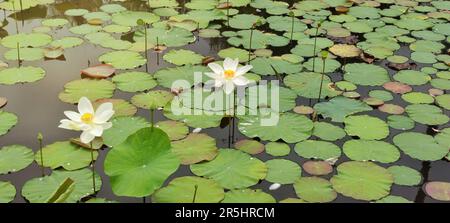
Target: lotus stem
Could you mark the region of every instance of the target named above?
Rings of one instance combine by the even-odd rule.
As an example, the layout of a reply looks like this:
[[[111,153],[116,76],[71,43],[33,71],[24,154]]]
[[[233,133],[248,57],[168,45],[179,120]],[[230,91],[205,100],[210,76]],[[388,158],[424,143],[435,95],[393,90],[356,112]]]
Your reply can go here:
[[[153,130],[154,124],[154,110],[152,107],[150,110],[150,117],[151,127]]]
[[[295,16],[293,12],[292,14],[292,18],[291,29],[290,40],[291,42],[293,38],[294,28],[294,22]]]
[[[93,142],[91,141],[90,143],[91,157],[92,173],[92,182],[93,192],[94,194],[96,190],[95,173],[95,168],[94,151]]]
[[[17,42],[17,54],[18,66],[20,67],[21,66],[20,53],[20,44],[21,43]]]
[[[198,186],[199,185],[195,185],[194,188],[194,193],[192,203],[195,203],[197,194]]]
[[[41,171],[41,176],[44,177],[45,175],[44,168],[43,149],[42,151],[43,145],[43,135],[40,133],[39,132],[37,138],[39,142],[40,161]]]
[[[227,26],[229,27],[230,26],[229,23],[229,0],[227,0],[227,13],[226,11],[227,15]]]
[[[321,26],[320,22],[317,26],[314,39],[313,55],[313,68],[312,70],[314,73],[315,69],[315,60],[316,52],[317,38],[320,26]]]
[[[16,4],[12,3],[14,16],[15,23],[16,29],[16,34],[19,34],[19,32],[18,29],[19,31],[18,24],[17,14],[16,12],[15,5]]]
[[[232,124],[232,128],[231,143],[234,144],[235,135],[236,121],[236,110],[237,102],[236,104],[237,98],[237,89],[235,90],[233,94],[234,94],[233,105],[233,115]]]
[[[159,37],[156,37],[156,42],[157,42],[156,46],[158,49],[159,45]],[[157,64],[159,67],[159,54],[157,51]]]
[[[323,62],[323,64],[321,78],[320,86],[319,90],[318,103],[320,103],[322,90],[323,83],[325,70],[326,58],[322,58]]]
[[[146,60],[146,71],[148,74],[149,69],[148,71],[148,55],[147,48],[148,50],[147,34],[147,28],[145,24],[144,23],[144,28],[145,42],[144,47],[145,47],[144,51]]]
[[[252,26],[252,28],[250,30],[250,37],[249,46],[248,59],[247,63],[251,62],[250,61],[251,56],[252,44],[252,39],[254,26]]]

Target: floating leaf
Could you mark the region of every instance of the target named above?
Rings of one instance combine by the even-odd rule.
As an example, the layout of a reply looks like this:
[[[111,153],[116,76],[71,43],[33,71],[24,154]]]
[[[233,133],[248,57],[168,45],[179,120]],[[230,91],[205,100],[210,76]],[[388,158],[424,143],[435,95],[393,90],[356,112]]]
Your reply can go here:
[[[302,166],[306,173],[313,175],[326,175],[330,174],[333,170],[333,168],[328,162],[324,161],[306,161]]]
[[[106,80],[80,79],[82,80],[75,80],[69,82],[64,85],[64,91],[59,93],[59,99],[64,102],[69,103],[77,103],[81,97],[86,97],[92,101],[99,99],[108,98],[112,97],[115,89],[115,85],[111,82]]]
[[[122,91],[129,92],[136,92],[143,91],[151,89],[157,85],[157,83],[150,74],[144,72],[132,71],[130,72],[121,73],[117,75],[115,75],[112,79],[113,83],[115,83],[118,89]]]
[[[389,126],[390,127],[395,129],[404,130],[408,130],[414,128],[415,124],[413,120],[410,118],[406,116],[400,115],[392,115],[387,117],[387,122]]]
[[[332,124],[331,124],[324,122],[314,122],[314,124],[313,135],[318,137],[322,139],[322,140],[331,141],[335,141],[345,137],[346,134],[344,130],[341,128]]]
[[[329,87],[331,80],[328,76],[317,73],[309,72],[303,72],[305,73],[292,74],[285,77],[284,82],[287,86],[294,90],[298,95],[303,97],[317,99],[319,96],[320,86],[322,86],[321,97],[321,98],[330,97],[334,97],[340,93],[334,89]],[[323,83],[322,80],[322,75],[323,77]],[[322,85],[321,84],[322,81]]]
[[[202,62],[203,56],[192,51],[188,50],[181,49],[179,50],[172,50],[166,53],[163,57],[163,59],[170,63],[177,65],[184,65],[189,64],[193,65],[195,64],[199,64]]]
[[[214,160],[207,162],[196,164],[190,166],[192,172],[196,175],[210,178],[218,182],[223,188],[230,189],[245,188],[257,184],[259,180],[266,178],[267,169],[266,165],[258,159],[254,158],[247,154],[238,150],[226,149],[220,149],[218,154]]]
[[[449,117],[447,115],[443,114],[441,109],[438,107],[433,105],[423,104],[412,104],[414,105],[409,105],[406,107],[406,111],[409,117],[415,121],[422,124],[429,125],[439,125],[447,123],[449,121]]]
[[[414,132],[406,132],[396,135],[393,139],[394,144],[398,146],[404,153],[416,159],[426,161],[432,161],[439,160],[446,156],[448,152],[448,147],[438,144],[435,139],[431,136],[420,133]]]
[[[18,121],[18,117],[15,114],[0,110],[0,136],[5,135],[10,129],[16,125]]]
[[[6,146],[0,149],[0,174],[6,174],[19,171],[27,167],[33,162],[34,154],[32,150],[24,146],[18,145],[9,145],[11,146]]]
[[[301,170],[300,166],[296,163],[292,161],[284,159],[274,159],[266,161],[266,165],[268,169],[267,173],[266,180],[273,183],[286,184],[290,184],[294,183],[297,179],[299,179],[301,175]]]
[[[382,141],[368,140],[349,140],[344,143],[343,147],[343,151],[347,157],[353,160],[360,161],[375,161],[383,163],[391,163],[397,161],[400,157],[400,153],[396,147],[391,144]]]
[[[91,153],[89,150],[76,145],[68,141],[63,141],[57,142],[46,146],[42,149],[43,158],[44,156],[43,162],[44,166],[54,169],[61,167],[67,170],[75,170],[83,168],[89,166],[91,162]],[[39,164],[41,164],[41,157],[40,153],[36,153],[35,161]],[[98,155],[97,151],[94,151],[94,161]]]
[[[271,195],[260,190],[244,189],[240,190],[231,190],[226,193],[225,192],[225,197],[223,201],[220,203],[274,203],[276,202],[275,198]]]
[[[244,140],[239,140],[239,141],[235,143],[235,148],[243,151],[250,154],[258,154],[264,151],[264,144],[261,143],[255,140],[243,139]]]
[[[130,69],[138,67],[145,64],[147,60],[142,56],[139,53],[130,51],[114,51],[101,55],[98,60],[107,64],[111,65],[117,69]]]
[[[370,162],[351,161],[340,164],[337,168],[338,174],[333,176],[330,181],[337,192],[349,197],[356,199],[369,201],[372,200],[377,200],[389,195],[390,190],[393,182],[393,176],[384,168]]]
[[[157,128],[143,128],[130,136],[122,143],[116,146],[111,150],[107,154],[104,165],[106,174],[110,177],[111,186],[115,195],[122,196],[143,197],[153,194],[155,190],[161,187],[166,179],[179,168],[179,162],[175,155],[170,151],[170,141],[167,135],[161,130]]]
[[[154,90],[146,93],[144,93],[138,94],[132,97],[131,102],[138,107],[146,109],[154,109],[161,108],[167,106],[169,102],[173,99],[174,95],[170,92],[162,90]]]
[[[271,155],[274,156],[285,156],[289,154],[290,152],[290,148],[288,144],[276,142],[270,142],[265,145],[265,147],[266,153]]]
[[[426,193],[434,199],[442,201],[450,201],[450,183],[447,182],[433,181],[425,184],[425,189]]]
[[[374,140],[386,138],[389,134],[388,125],[382,120],[378,118],[366,115],[361,115],[359,116],[351,116],[347,117],[344,121],[345,125],[345,130],[347,134],[353,136],[357,136],[362,139]]]
[[[167,186],[160,189],[154,193],[152,197],[152,201],[158,203],[217,203],[223,200],[225,194],[223,188],[220,186],[213,180],[192,176],[186,176],[182,177],[176,178],[170,182]]]
[[[420,173],[416,170],[406,166],[400,166],[396,165],[388,168],[388,171],[393,175],[394,179],[394,183],[398,185],[410,186],[414,186],[420,184],[422,177]]]
[[[316,177],[302,177],[295,182],[294,187],[297,196],[306,201],[311,202],[316,202],[321,203],[330,202],[336,199],[337,195],[333,188],[331,183],[327,180],[322,178]]]
[[[106,78],[114,74],[116,70],[110,65],[104,64],[100,64],[102,65],[93,66],[82,70],[81,73],[89,77],[94,78]]]
[[[42,33],[32,33],[28,34],[24,33],[18,33],[20,34],[11,35],[7,36],[1,40],[1,44],[6,47],[9,48],[16,49],[18,45],[23,48],[28,47],[33,47],[35,48],[44,46],[48,44],[52,41],[52,37],[50,35]]]
[[[9,182],[0,181],[0,203],[7,203],[11,202],[14,198],[16,194],[16,190],[14,186]]]
[[[118,117],[112,120],[112,127],[104,131],[103,138],[105,144],[111,147],[117,146],[125,141],[128,137],[136,132],[140,129],[151,126],[144,118],[140,117],[132,116],[134,117]]]
[[[127,101],[122,99],[97,99],[93,104],[94,108],[98,108],[101,104],[106,103],[108,102],[113,104],[114,113],[113,117],[128,116],[132,116],[137,113],[137,108]]]
[[[19,83],[26,83],[35,82],[41,80],[45,75],[45,70],[39,67],[25,66],[21,67],[17,67],[4,69],[0,71],[0,84],[11,85]]]
[[[198,163],[202,161],[209,161],[213,160],[216,156],[218,151],[217,150],[216,143],[215,139],[205,134],[192,133],[184,139],[178,141],[172,142],[172,151],[180,160],[181,164],[188,165]]]
[[[326,160],[340,157],[341,153],[341,151],[339,147],[332,143],[323,141],[307,140],[306,140],[296,144],[294,148],[296,153],[300,156],[309,159],[317,159]]]
[[[317,112],[326,118],[329,117],[335,122],[343,122],[346,117],[353,114],[360,112],[369,111],[373,109],[363,102],[357,100],[351,99],[344,97],[336,97],[327,102],[322,102],[315,105],[314,108]]]

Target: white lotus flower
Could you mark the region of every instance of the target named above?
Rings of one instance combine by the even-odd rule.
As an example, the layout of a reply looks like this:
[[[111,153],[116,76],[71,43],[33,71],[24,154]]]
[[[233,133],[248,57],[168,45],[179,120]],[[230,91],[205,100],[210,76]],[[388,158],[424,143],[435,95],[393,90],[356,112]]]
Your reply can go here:
[[[113,104],[108,102],[100,105],[96,111],[94,109],[90,101],[85,97],[81,97],[78,103],[78,113],[73,111],[65,111],[64,114],[70,119],[64,119],[60,121],[62,123],[58,126],[60,128],[78,131],[82,131],[80,138],[83,143],[87,144],[91,142],[96,137],[102,136],[104,130],[108,129],[112,126],[112,122],[108,122],[110,118],[114,115]]]
[[[226,58],[223,63],[223,67],[216,63],[209,63],[208,66],[214,73],[205,73],[207,75],[215,80],[215,87],[219,88],[220,87],[224,86],[224,90],[226,94],[230,94],[234,90],[235,86],[244,86],[248,84],[249,80],[243,76],[246,73],[254,67],[252,65],[248,65],[239,67],[239,61],[237,58],[234,60],[230,58]]]

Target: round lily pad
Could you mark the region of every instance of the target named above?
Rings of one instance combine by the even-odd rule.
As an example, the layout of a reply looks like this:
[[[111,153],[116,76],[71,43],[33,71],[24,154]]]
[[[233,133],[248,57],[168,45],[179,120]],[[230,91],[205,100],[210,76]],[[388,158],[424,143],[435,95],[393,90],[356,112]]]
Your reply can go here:
[[[344,97],[336,97],[327,102],[322,102],[315,105],[314,108],[317,112],[326,118],[330,117],[332,121],[337,122],[343,122],[346,117],[353,114],[360,112],[366,111],[370,111],[373,109],[365,103],[358,100],[351,99]]]
[[[392,100],[393,98],[392,94],[390,92],[382,90],[373,90],[369,92],[369,96],[375,98],[385,101],[385,102],[388,101]]]
[[[200,133],[191,133],[187,137],[183,139],[178,141],[172,142],[172,153],[176,155],[180,159],[181,164],[188,165],[198,163],[202,161],[208,161],[213,160],[216,156],[218,152],[215,139],[211,137],[206,134]]]
[[[143,91],[151,89],[157,85],[157,83],[150,74],[144,72],[132,71],[130,72],[121,73],[117,75],[115,75],[112,79],[113,83],[115,83],[118,89],[122,91],[129,92],[136,92]]]
[[[83,168],[89,166],[91,162],[91,152],[87,149],[83,148],[68,141],[63,141],[57,142],[46,146],[42,149],[43,159],[43,163],[45,167],[49,167],[55,169],[61,167],[67,170],[75,170]],[[39,151],[35,158],[36,161],[40,166],[41,162],[41,156]],[[94,161],[98,155],[97,151],[94,151]]]
[[[375,203],[397,203],[395,204],[402,203],[414,203],[411,201],[406,199],[406,198],[400,196],[396,196],[390,195],[376,201]]]
[[[437,143],[435,139],[431,136],[420,133],[414,132],[407,132],[396,135],[393,139],[394,144],[398,146],[404,153],[416,159],[426,161],[432,161],[439,160],[446,156],[448,152],[448,148],[444,146]]]
[[[258,154],[264,151],[264,144],[261,143],[255,140],[245,139],[241,140],[239,140],[239,141],[235,143],[235,148],[243,151],[250,154]]]
[[[220,203],[274,203],[276,202],[275,198],[271,195],[260,190],[247,189],[243,189],[241,190],[232,190],[226,193],[225,192],[225,197],[223,201]]]
[[[194,65],[195,64],[199,64],[202,62],[203,56],[192,51],[188,50],[181,49],[179,50],[172,50],[166,53],[163,57],[167,62],[172,63],[176,65],[181,65],[190,64]]]
[[[210,178],[218,182],[223,188],[230,189],[245,188],[257,184],[259,180],[264,179],[267,173],[267,166],[261,161],[245,153],[238,150],[228,149],[220,149],[218,155],[214,160],[207,162],[196,164],[190,166],[191,171],[196,175]]]
[[[106,103],[108,102],[113,104],[114,113],[113,117],[127,116],[131,116],[137,113],[137,108],[129,102],[125,100],[121,99],[97,99],[93,104],[94,108],[98,108],[101,104]]]
[[[290,152],[290,148],[288,144],[276,142],[270,142],[265,145],[266,154],[267,153],[273,156],[285,156],[289,154]]]
[[[396,147],[391,144],[382,141],[368,140],[349,140],[344,143],[343,147],[343,151],[347,157],[353,160],[358,161],[375,161],[383,163],[391,163],[397,161],[400,157],[400,153]]]
[[[412,91],[412,87],[406,84],[405,84],[398,82],[388,82],[384,84],[383,83],[383,88],[390,91],[394,93],[402,94],[407,93]]]
[[[429,104],[434,102],[434,98],[428,94],[427,94],[420,92],[412,92],[401,95],[402,99],[410,103],[415,104]]]
[[[52,27],[61,27],[65,25],[69,22],[67,19],[59,18],[56,18],[52,19],[46,19],[42,21],[42,25]]]
[[[10,129],[16,125],[18,121],[18,117],[15,114],[8,112],[0,110],[0,136],[5,135]]]
[[[425,190],[427,194],[431,197],[436,200],[445,201],[450,201],[450,183],[447,182],[433,181],[425,184]]]
[[[14,186],[10,182],[0,181],[0,203],[8,203],[12,201],[15,198],[16,194],[16,190]]]
[[[92,181],[92,173],[90,169],[83,169],[72,171],[54,170],[51,175],[39,178],[35,178],[30,180],[25,183],[22,189],[22,194],[26,200],[27,200],[31,203],[46,203],[57,191],[65,179],[69,178],[74,181],[74,189],[68,196],[65,200],[66,203],[74,203],[81,200],[83,198],[95,193],[93,190]],[[97,191],[101,188],[102,182],[99,175],[95,175],[95,182],[96,184],[95,191]]]
[[[378,86],[390,81],[387,71],[383,68],[379,66],[371,64],[357,63],[351,63],[353,64],[346,64],[345,68],[346,73],[344,75],[344,79],[355,84],[367,86]]]
[[[174,95],[170,92],[163,90],[155,90],[144,93],[138,94],[132,97],[131,102],[138,107],[146,109],[155,109],[159,108],[164,107],[173,99]]]
[[[38,81],[44,78],[45,74],[45,70],[39,67],[25,66],[21,66],[23,67],[17,67],[4,69],[0,71],[0,84],[11,85],[19,83],[29,83]]]
[[[294,187],[297,196],[306,201],[310,202],[314,202],[323,203],[330,202],[336,199],[337,195],[336,191],[333,188],[331,183],[327,180],[322,178],[316,177],[302,177],[295,182]]]
[[[268,169],[267,173],[266,180],[273,183],[286,184],[290,184],[294,183],[297,179],[299,179],[301,175],[301,170],[300,166],[296,163],[292,161],[284,159],[274,159],[266,161],[266,165]]]
[[[414,186],[420,184],[422,177],[420,173],[416,170],[406,166],[400,166],[396,165],[388,168],[388,171],[393,175],[394,179],[394,184],[408,186]]]
[[[153,194],[156,189],[160,188],[168,177],[177,170],[179,166],[179,162],[176,156],[171,152],[170,145],[170,141],[166,133],[159,129],[149,127],[137,131],[120,144],[109,151],[104,162],[105,172],[110,178],[111,186],[113,191],[116,195],[123,196],[141,197]],[[124,160],[123,157],[129,157]]]
[[[431,77],[423,72],[411,70],[403,70],[395,74],[393,78],[398,81],[409,85],[421,85],[426,83],[431,80]]]
[[[128,51],[113,51],[104,54],[100,56],[98,60],[107,64],[111,65],[117,69],[130,69],[138,67],[145,64],[146,60],[143,56],[136,52]]]
[[[406,116],[402,115],[391,115],[387,117],[387,122],[389,126],[389,127],[400,130],[408,130],[414,128],[415,125],[414,120]]]
[[[445,95],[440,95],[436,97],[436,103],[441,107],[447,110],[450,110],[450,94],[443,94]]]
[[[333,168],[328,162],[324,161],[306,161],[302,166],[306,173],[310,174],[311,175],[315,175],[319,176],[322,175],[326,175],[330,174],[333,170]]]
[[[378,107],[379,110],[385,113],[392,114],[394,114],[399,115],[404,113],[404,108],[398,105],[392,104],[386,104],[386,103]]]
[[[296,144],[294,148],[296,153],[300,156],[305,158],[314,159],[327,160],[332,158],[336,158],[340,157],[341,153],[341,151],[339,147],[334,144],[330,142],[320,141],[309,140],[305,140]]]
[[[111,121],[112,123],[112,127],[104,131],[103,138],[105,144],[112,147],[119,145],[123,142],[131,135],[143,128],[151,126],[144,118],[140,117],[133,116],[131,117],[119,117],[115,118]]]
[[[19,171],[27,167],[33,162],[34,158],[34,154],[32,150],[24,146],[20,145],[9,145],[11,146],[6,146],[0,149],[0,174],[6,174]]]
[[[111,82],[107,80],[82,79],[80,80],[76,80],[68,82],[64,86],[64,91],[59,94],[59,99],[64,102],[69,103],[77,103],[81,97],[86,97],[92,101],[99,99],[106,98],[111,98],[113,95],[115,89],[115,85]]]
[[[342,138],[346,135],[345,131],[341,128],[332,124],[324,122],[314,122],[314,124],[313,135],[318,137],[322,139],[323,140],[330,141],[334,141],[338,140]]]
[[[82,74],[92,78],[106,78],[114,74],[116,70],[110,65],[105,64],[101,64],[101,65],[92,66],[84,69],[81,72]]]
[[[8,48],[16,49],[18,45],[23,48],[28,47],[33,47],[35,48],[44,46],[48,44],[52,41],[52,37],[50,35],[42,33],[31,33],[29,34],[23,33],[13,35],[9,35],[2,39],[1,42],[2,45]]]
[[[167,186],[160,189],[154,193],[152,197],[152,201],[156,203],[218,203],[223,199],[225,194],[223,188],[221,187],[213,180],[192,176],[186,176],[182,177],[176,178],[170,182]]]
[[[361,115],[359,116],[350,116],[346,118],[344,122],[345,124],[345,130],[347,134],[353,136],[357,136],[362,139],[373,140],[381,139],[386,138],[389,134],[389,129],[387,124],[382,120],[378,118],[366,115]]]
[[[377,200],[389,195],[392,183],[394,182],[393,176],[388,171],[388,170],[373,163],[369,162],[350,161],[343,163],[337,167],[338,174],[333,176],[330,181],[337,192],[349,197],[356,199],[369,201],[372,200]]]
[[[412,104],[414,105],[409,105],[406,107],[406,111],[409,117],[415,121],[422,124],[429,125],[438,125],[447,123],[449,121],[449,117],[447,115],[443,114],[441,109],[438,107],[433,105],[423,104]]]
[[[169,136],[170,140],[177,140],[185,138],[188,134],[189,133],[189,129],[186,125],[185,123],[176,121],[168,120],[164,120],[166,121],[161,121],[155,124],[155,127],[157,127],[163,130]]]

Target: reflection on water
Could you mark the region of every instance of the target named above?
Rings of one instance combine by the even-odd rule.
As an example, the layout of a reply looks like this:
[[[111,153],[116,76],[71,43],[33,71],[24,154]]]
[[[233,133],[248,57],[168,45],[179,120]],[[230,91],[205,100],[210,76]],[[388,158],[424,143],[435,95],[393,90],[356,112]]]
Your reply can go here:
[[[23,62],[24,66],[30,65],[43,67],[46,71],[46,77],[39,82],[10,86],[0,85],[0,96],[8,98],[8,105],[3,109],[18,115],[20,123],[4,136],[0,137],[0,147],[12,144],[20,144],[28,146],[36,150],[38,146],[36,136],[39,131],[44,134],[44,144],[66,140],[70,137],[76,137],[78,133],[57,128],[65,110],[74,110],[74,106],[60,101],[57,96],[63,89],[64,84],[72,80],[80,78],[80,70],[90,65],[98,64],[98,57],[109,50],[85,42],[82,46],[65,50],[65,61],[55,60]],[[0,30],[0,37],[16,33],[15,18],[19,20],[18,27],[20,32],[29,33],[34,27],[38,27],[42,18],[64,17],[63,13],[68,9],[83,8],[93,11],[98,11],[101,5],[110,2],[106,0],[57,0],[57,4],[36,7],[13,14],[6,13],[0,13],[0,19],[5,26]],[[438,161],[431,163],[422,163],[407,156],[403,155],[396,164],[409,166],[416,169],[422,169],[425,180],[433,180],[450,181],[449,167],[447,161]],[[224,38],[200,39],[196,42],[184,47],[207,56],[216,56],[218,50],[228,47]],[[18,189],[18,193],[24,183],[29,179],[40,176],[40,171],[37,164],[33,164],[21,172],[8,175],[0,176],[0,180],[10,180]],[[392,194],[399,195],[411,200],[430,202],[436,202],[423,194],[419,187],[405,187],[393,185]],[[97,196],[120,201],[141,202],[141,199],[117,197],[111,192],[107,176],[102,175],[103,183],[102,189]],[[226,147],[228,129],[214,128],[204,131],[217,139],[218,147]],[[277,190],[269,192],[279,200],[290,197],[296,197],[292,186],[284,186]],[[157,64],[157,57],[153,52],[149,52],[150,61],[149,63],[150,73],[169,65],[162,60]],[[131,10],[142,10],[146,8],[145,2],[138,0],[119,3]],[[73,36],[66,27],[50,31],[55,40],[65,36]],[[192,174],[187,166],[181,166],[177,173],[168,180],[180,176]],[[70,25],[75,26],[85,23],[84,19],[77,17],[69,17]],[[288,159],[302,163],[306,160],[298,156],[292,149]],[[122,98],[129,100],[133,94],[116,91],[114,98]],[[290,48],[273,48],[274,54],[279,55],[288,52]],[[359,86],[359,93],[366,96],[372,88]],[[368,114],[386,119],[386,114],[373,110]],[[268,191],[269,182],[264,181],[255,187]],[[427,133],[427,126],[417,125],[414,131]],[[337,202],[357,202],[339,195]],[[396,94],[395,103],[405,107],[405,102]],[[261,154],[256,156],[264,161],[273,158],[266,154]],[[98,164],[103,163],[106,151],[105,149],[98,158]],[[400,54],[409,56],[410,52],[406,47],[402,47]],[[341,74],[330,74],[334,81],[341,80]],[[393,136],[401,131],[391,129],[391,134],[387,140],[391,141]],[[417,91],[425,91],[426,86],[413,87]],[[308,104],[308,100],[298,99],[297,104]],[[161,113],[156,113],[156,120],[164,119]],[[15,202],[24,202],[23,197],[17,196]],[[8,61],[11,67],[18,65],[16,61]],[[348,135],[344,140],[337,142],[341,148],[344,141],[349,139]],[[0,54],[4,54],[8,50],[1,46]],[[145,110],[140,110],[138,115],[146,116]],[[103,174],[101,165],[97,165],[98,172]],[[347,159],[343,155],[338,162],[343,162]],[[137,70],[144,71],[144,66]],[[247,7],[241,10],[249,10]],[[115,38],[121,38],[117,34]],[[386,65],[383,61],[380,65]],[[242,134],[237,137],[243,138]],[[47,173],[51,172],[47,168]]]

